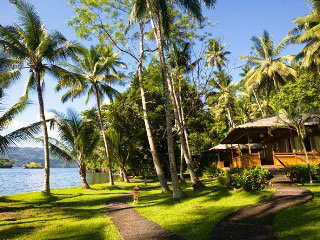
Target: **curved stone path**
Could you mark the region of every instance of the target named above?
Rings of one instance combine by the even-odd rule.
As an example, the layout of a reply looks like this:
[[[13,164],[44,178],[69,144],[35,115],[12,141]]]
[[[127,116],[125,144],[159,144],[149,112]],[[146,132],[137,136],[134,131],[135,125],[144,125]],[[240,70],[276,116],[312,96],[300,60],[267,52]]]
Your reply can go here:
[[[107,202],[105,206],[107,211],[107,214],[111,219],[114,224],[118,229],[123,240],[181,240],[180,238],[171,232],[163,228],[159,225],[149,220],[143,216],[138,213],[134,208],[125,203],[133,199],[132,194],[125,194],[117,197]]]
[[[258,204],[245,207],[226,217],[218,224],[214,227],[211,239],[214,240],[275,240],[276,238],[272,227],[272,223],[274,216],[284,209],[293,206],[312,200],[313,196],[312,192],[306,189],[297,186],[293,184],[283,176],[280,175],[275,177],[272,181],[272,185],[276,190],[274,194],[268,199]]]

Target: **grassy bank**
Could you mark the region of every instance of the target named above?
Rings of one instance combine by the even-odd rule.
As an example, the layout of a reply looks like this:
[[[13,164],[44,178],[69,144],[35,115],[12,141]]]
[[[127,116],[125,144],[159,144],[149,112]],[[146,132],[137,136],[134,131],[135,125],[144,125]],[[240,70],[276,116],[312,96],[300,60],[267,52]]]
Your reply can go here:
[[[273,192],[269,191],[264,191],[252,193],[242,192],[236,192],[227,188],[218,185],[216,181],[208,180],[203,180],[207,187],[206,190],[199,192],[193,192],[192,187],[187,187],[184,189],[187,195],[186,199],[178,201],[173,201],[168,194],[161,194],[159,190],[154,190],[141,194],[139,201],[139,205],[135,207],[141,214],[153,221],[183,237],[186,240],[196,240],[209,239],[210,234],[214,225],[219,222],[222,218],[231,213],[246,205],[254,204],[270,196]]]
[[[122,193],[131,191],[137,183],[143,185],[141,180],[130,184],[117,183],[117,186],[111,187],[106,184],[93,185],[91,189],[77,188],[52,191],[52,196],[47,197],[37,193],[23,194],[0,198],[0,239],[38,240],[59,239],[83,240],[92,239],[97,240],[101,239],[116,240],[120,239],[118,231],[107,217],[104,205],[106,201]],[[173,201],[170,194],[163,194],[157,189],[140,193],[139,203],[135,208],[144,216],[181,236],[185,239],[208,239],[213,225],[228,214],[246,205],[255,203],[269,196],[272,192],[268,191],[254,193],[238,192],[219,186],[215,180],[203,180],[208,188],[200,192],[193,192],[192,188],[188,186],[183,187],[188,197],[179,201]],[[147,184],[151,186],[155,184]]]
[[[111,239],[120,239],[118,232],[112,223],[106,216],[104,204],[107,200],[122,193],[132,191],[134,184],[117,183],[117,186],[111,187],[106,184],[95,185],[90,189],[85,189],[77,188],[52,191],[52,196],[46,197],[39,193],[24,194],[5,197],[0,197],[0,239],[38,240],[51,239],[81,239],[85,240],[90,239]]]
[[[274,223],[274,227],[276,231],[278,239],[283,240],[295,239],[298,240],[316,240],[320,239],[320,190],[320,184],[315,184],[311,185],[309,184],[304,186],[309,189],[314,193],[314,199],[310,202],[284,210],[280,214],[276,216]]]

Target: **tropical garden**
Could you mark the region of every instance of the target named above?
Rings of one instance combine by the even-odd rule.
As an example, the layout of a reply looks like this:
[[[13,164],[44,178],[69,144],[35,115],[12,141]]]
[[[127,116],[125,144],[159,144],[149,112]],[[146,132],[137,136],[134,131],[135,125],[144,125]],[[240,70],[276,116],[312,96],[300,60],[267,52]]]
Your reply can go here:
[[[32,4],[25,0],[10,0],[19,15],[17,22],[8,26],[0,25],[0,98],[3,102],[9,89],[14,84],[25,86],[24,95],[9,107],[3,107],[0,119],[0,153],[5,154],[9,147],[28,141],[42,144],[44,151],[43,192],[0,197],[0,235],[5,239],[120,239],[119,232],[105,213],[104,204],[115,196],[132,191],[135,184],[149,191],[142,192],[136,210],[144,216],[185,239],[209,239],[212,227],[229,214],[244,206],[257,203],[273,194],[273,189],[264,189],[271,179],[269,171],[257,169],[239,174],[241,191],[233,191],[234,185],[226,183],[232,176],[214,168],[208,159],[195,158],[195,154],[215,146],[233,129],[246,122],[271,115],[279,115],[279,121],[295,131],[303,143],[306,136],[303,119],[299,119],[299,113],[311,117],[317,116],[320,105],[320,2],[311,0],[312,11],[306,16],[297,18],[293,21],[294,29],[285,33],[282,42],[274,42],[271,32],[264,30],[251,38],[252,52],[240,58],[241,82],[234,81],[231,53],[221,38],[213,38],[209,30],[215,26],[202,15],[205,8],[214,9],[216,0],[193,1],[137,0],[114,1],[110,0],[69,0],[75,14],[67,23],[81,40],[91,40],[89,45],[81,45],[79,41],[67,39],[62,33],[47,28]],[[314,201],[285,211],[276,217],[274,225],[279,239],[317,239],[317,232],[320,228],[319,198],[320,184],[305,185],[314,192]],[[50,189],[50,155],[75,165],[79,170],[82,188],[55,190]],[[85,104],[93,100],[96,106],[81,112],[71,108],[64,112],[52,109],[50,117],[46,116],[45,85],[49,75],[57,81],[54,91],[62,93],[62,98],[53,101],[71,102],[78,98]],[[8,133],[4,131],[21,112],[28,111],[32,94],[37,97],[40,121]],[[320,179],[319,166],[309,165],[292,169],[296,182],[305,183]],[[88,171],[108,172],[108,183],[91,185],[87,182],[86,175]],[[282,55],[283,50],[290,45],[301,45],[301,51],[295,55]],[[294,221],[297,211],[308,219],[308,225],[299,225]],[[58,133],[58,137],[49,136],[50,128]],[[27,69],[29,77],[24,80],[22,72]],[[247,184],[242,180],[251,178],[253,183]],[[125,90],[121,93],[118,86],[126,86]],[[115,180],[115,176],[120,176],[121,182]]]

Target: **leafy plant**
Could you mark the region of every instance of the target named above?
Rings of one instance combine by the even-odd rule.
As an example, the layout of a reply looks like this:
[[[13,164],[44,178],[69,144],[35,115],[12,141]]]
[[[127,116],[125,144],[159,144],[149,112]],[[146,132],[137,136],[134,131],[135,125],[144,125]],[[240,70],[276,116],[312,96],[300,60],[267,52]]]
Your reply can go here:
[[[258,191],[264,189],[264,188],[270,181],[272,177],[272,175],[269,170],[260,168],[242,169],[238,168],[234,168],[229,171],[227,171],[220,175],[218,178],[219,183],[225,186],[236,188],[241,188],[245,190],[246,191]]]

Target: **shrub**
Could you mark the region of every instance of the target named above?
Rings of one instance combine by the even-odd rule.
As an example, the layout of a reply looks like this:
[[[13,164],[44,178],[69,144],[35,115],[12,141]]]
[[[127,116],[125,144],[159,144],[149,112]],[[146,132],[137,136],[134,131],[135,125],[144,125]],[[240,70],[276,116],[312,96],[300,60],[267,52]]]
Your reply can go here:
[[[262,190],[270,181],[272,177],[271,173],[268,170],[259,168],[243,169],[235,168],[228,171],[227,171],[220,175],[218,178],[219,183],[225,186],[236,188],[242,188],[247,191],[253,191]]]
[[[207,167],[203,173],[203,176],[208,177],[216,177],[220,175],[223,171],[223,170],[219,168],[215,165],[211,165],[210,167]]]
[[[290,179],[292,182],[297,183],[307,183],[310,181],[309,176],[309,172],[308,165],[306,164],[297,164],[295,165],[291,165],[286,168],[286,174]],[[311,165],[312,179],[315,181],[320,182],[320,166],[318,165]]]
[[[244,170],[242,174],[241,173],[239,177],[240,185],[244,190],[249,191],[255,191],[264,189],[264,188],[270,181],[272,177],[272,174],[268,171],[270,170],[259,168],[251,168],[253,169],[248,169]]]

